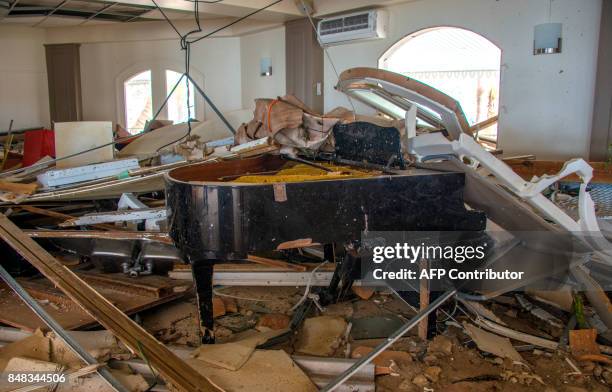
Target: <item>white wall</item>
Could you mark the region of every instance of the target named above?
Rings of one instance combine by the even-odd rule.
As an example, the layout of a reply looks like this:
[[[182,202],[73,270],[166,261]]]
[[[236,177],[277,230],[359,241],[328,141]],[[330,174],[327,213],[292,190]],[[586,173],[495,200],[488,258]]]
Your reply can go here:
[[[534,25],[547,21],[549,0],[423,0],[388,7],[390,18],[388,35],[386,39],[331,47],[329,52],[339,71],[358,66],[377,67],[378,58],[394,43],[408,34],[425,28],[445,25],[466,28],[481,34],[502,48],[502,71],[500,93],[499,143],[506,155],[534,153],[540,159],[562,159],[588,155],[592,116],[598,36],[601,7],[601,0],[553,0],[552,21],[563,22],[563,50],[561,54],[536,56],[532,55]],[[339,105],[350,107],[346,97],[333,89],[337,79],[330,64],[325,60],[325,109],[329,110]]]
[[[286,91],[285,50],[285,27],[281,26],[273,29],[246,35],[240,36],[241,54],[242,88],[242,104],[243,108],[250,108],[254,107],[254,99],[259,98],[273,98],[284,95]],[[260,59],[267,57],[271,58],[272,64],[272,76],[260,76]]]
[[[107,42],[82,44],[80,53],[81,63],[83,110],[85,120],[104,120],[125,123],[118,104],[117,83],[119,76],[132,72],[137,72],[138,68],[171,65],[178,71],[183,71],[184,53],[180,48],[178,40],[158,40],[151,41]],[[191,72],[204,78],[201,86],[216,106],[222,111],[238,110],[242,107],[241,88],[240,37],[207,39],[194,44],[191,51]],[[205,116],[197,115],[200,120],[213,118],[214,114],[207,104]],[[159,107],[154,103],[153,111]]]
[[[6,25],[0,27],[0,130],[8,129],[10,119],[14,120],[13,129],[19,129],[40,126],[49,127],[49,114],[48,91],[44,45],[46,32],[42,29]]]

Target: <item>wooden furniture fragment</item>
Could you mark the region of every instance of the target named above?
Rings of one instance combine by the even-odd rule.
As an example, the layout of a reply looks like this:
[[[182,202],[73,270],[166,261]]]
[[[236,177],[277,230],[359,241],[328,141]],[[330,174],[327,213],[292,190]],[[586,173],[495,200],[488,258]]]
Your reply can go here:
[[[0,191],[9,192],[20,194],[26,194],[30,195],[34,193],[38,187],[38,183],[23,184],[5,181],[0,180]]]
[[[285,261],[261,257],[252,255],[248,255],[246,259],[254,263],[265,265],[282,268],[287,270],[300,271],[302,272],[308,270],[305,266],[293,264]]]
[[[217,387],[212,384],[204,377],[198,373],[142,328],[71,271],[64,266],[39,245],[16,226],[3,214],[0,218],[0,237],[10,246],[35,267],[46,277],[97,320],[107,329],[114,333],[121,341],[135,353],[147,360],[157,369],[165,380],[178,390],[187,392],[198,391],[218,391]]]

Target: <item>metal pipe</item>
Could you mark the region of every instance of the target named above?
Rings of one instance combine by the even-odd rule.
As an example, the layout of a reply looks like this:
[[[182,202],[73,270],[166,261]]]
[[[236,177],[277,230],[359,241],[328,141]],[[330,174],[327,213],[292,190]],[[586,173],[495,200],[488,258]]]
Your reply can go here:
[[[334,390],[371,361],[378,355],[385,350],[406,333],[413,328],[423,319],[440,306],[447,300],[456,294],[456,289],[453,289],[446,292],[425,308],[419,312],[406,324],[400,328],[386,339],[386,340],[377,346],[369,353],[358,361],[323,388],[320,392],[330,392]]]
[[[63,329],[59,323],[52,318],[48,314],[33,297],[0,265],[0,276],[7,284],[27,305],[36,315],[44,321],[55,334],[59,337],[88,365],[98,364],[97,360],[78,343],[75,338],[70,335]],[[107,368],[101,367],[96,371],[113,389],[119,392],[129,392],[126,388],[114,378]]]

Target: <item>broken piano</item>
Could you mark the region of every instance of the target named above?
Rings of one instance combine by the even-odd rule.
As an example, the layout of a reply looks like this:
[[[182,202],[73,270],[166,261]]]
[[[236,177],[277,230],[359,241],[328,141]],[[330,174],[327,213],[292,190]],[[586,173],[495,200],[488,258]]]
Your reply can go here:
[[[485,213],[466,209],[463,201],[464,173],[440,172],[406,167],[401,159],[390,160],[391,164],[381,165],[388,145],[379,145],[378,162],[340,159],[341,151],[335,151],[335,161],[310,160],[272,155],[185,166],[168,172],[166,176],[166,196],[170,234],[186,261],[191,264],[197,291],[203,343],[213,342],[212,289],[213,265],[219,261],[244,259],[251,253],[277,251],[316,246],[323,247],[324,259],[337,264],[330,286],[318,293],[320,303],[324,305],[337,300],[349,289],[360,265],[358,250],[363,231],[459,231],[483,233],[486,225]],[[296,311],[292,326],[298,325],[307,308]],[[369,137],[363,134],[352,141],[363,142]],[[355,123],[355,127],[372,127],[367,123]]]

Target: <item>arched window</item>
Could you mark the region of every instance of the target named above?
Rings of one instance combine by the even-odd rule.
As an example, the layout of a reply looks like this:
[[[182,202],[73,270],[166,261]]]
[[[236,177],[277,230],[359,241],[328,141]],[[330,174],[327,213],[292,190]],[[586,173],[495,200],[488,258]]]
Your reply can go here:
[[[437,27],[419,31],[408,36],[399,41],[383,54],[379,60],[379,68],[403,74],[435,87],[459,101],[470,125],[474,125],[498,114],[501,55],[501,49],[484,37],[468,30],[452,27]],[[479,137],[497,141],[497,125],[479,131]]]
[[[196,118],[195,89],[193,85],[185,78],[183,78],[168,101],[167,106],[167,118],[175,123],[179,123],[186,122],[190,115],[192,119]],[[166,86],[166,94],[167,96],[171,94],[172,90],[181,77],[182,73],[167,69],[165,70]],[[187,87],[189,83],[189,100],[187,100]]]
[[[152,75],[151,70],[147,70],[129,78],[124,84],[125,116],[126,129],[133,134],[140,132],[144,129],[146,122],[152,118]]]
[[[190,75],[193,81],[189,83],[189,101],[187,97],[187,78],[182,79],[164,107],[162,105],[183,74],[180,64],[169,61],[158,60],[133,64],[117,75],[115,79],[116,91],[116,104],[117,122],[132,134],[143,131],[147,123],[159,109],[159,113],[156,118],[162,120],[170,120],[175,124],[186,122],[190,116],[192,120],[202,121],[206,120],[206,110],[204,98],[195,90],[194,82],[201,88],[205,90],[204,77],[194,66],[190,71]]]

